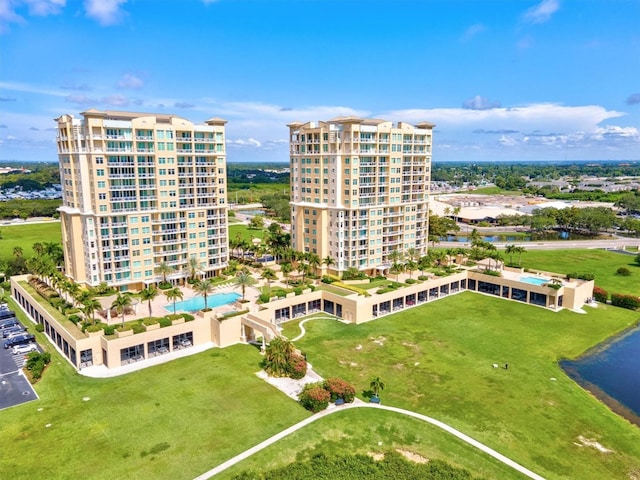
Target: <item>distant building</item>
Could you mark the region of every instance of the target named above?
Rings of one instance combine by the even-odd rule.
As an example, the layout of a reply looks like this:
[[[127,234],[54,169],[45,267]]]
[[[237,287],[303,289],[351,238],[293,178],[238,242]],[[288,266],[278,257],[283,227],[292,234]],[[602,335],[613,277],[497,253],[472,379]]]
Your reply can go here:
[[[139,289],[158,280],[157,267],[163,263],[173,268],[168,277],[174,283],[188,275],[187,265],[191,258],[197,258],[203,275],[210,276],[227,266],[228,258],[226,183],[225,120],[214,118],[199,126],[174,115],[88,110],[79,119],[66,114],[56,119],[58,126],[57,143],[63,192],[63,206],[59,208],[61,220],[66,274],[78,283],[94,285],[104,282],[124,288]]]
[[[396,125],[389,121],[354,117],[338,117],[328,121],[290,124],[291,207],[292,241],[295,250],[316,253],[322,259],[330,256],[334,263],[330,268],[339,272],[352,268],[370,271],[387,269],[390,265],[392,251],[405,253],[413,248],[418,256],[426,254],[428,239],[428,211],[433,123],[422,122],[416,125],[400,122]]]

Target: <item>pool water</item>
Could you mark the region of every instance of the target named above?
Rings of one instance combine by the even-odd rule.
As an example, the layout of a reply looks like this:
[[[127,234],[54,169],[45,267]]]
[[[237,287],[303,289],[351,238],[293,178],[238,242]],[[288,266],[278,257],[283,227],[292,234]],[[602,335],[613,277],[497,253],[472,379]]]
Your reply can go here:
[[[240,298],[240,294],[233,292],[221,293],[207,296],[207,307],[212,308],[232,303]],[[205,300],[203,296],[197,296],[190,299],[174,303],[176,311],[181,311],[194,312],[205,308]],[[173,312],[174,305],[171,303],[164,306],[167,311]]]
[[[524,277],[519,280],[522,282],[527,283],[535,285],[543,285],[549,283],[550,281],[549,279],[536,277]]]

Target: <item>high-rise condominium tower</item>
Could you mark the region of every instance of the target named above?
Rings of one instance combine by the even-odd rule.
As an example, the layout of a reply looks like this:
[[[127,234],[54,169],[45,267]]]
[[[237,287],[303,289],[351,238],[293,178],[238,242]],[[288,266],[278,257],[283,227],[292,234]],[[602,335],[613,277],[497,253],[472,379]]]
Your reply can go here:
[[[414,126],[400,121],[397,125],[385,120],[350,117],[340,117],[327,121],[290,124],[291,203],[292,207],[292,242],[295,250],[316,253],[322,259],[331,258],[331,269],[341,272],[352,267],[362,270],[385,270],[394,260],[396,250],[405,257],[425,255],[428,241],[428,210],[433,123],[422,122]]]
[[[102,282],[124,288],[139,289],[162,278],[175,281],[196,272],[200,276],[211,276],[228,264],[228,242],[226,193],[225,120],[214,118],[199,126],[174,115],[88,110],[79,119],[67,114],[57,118],[58,130],[57,140],[64,205],[60,208],[66,274],[79,283],[97,285]]]

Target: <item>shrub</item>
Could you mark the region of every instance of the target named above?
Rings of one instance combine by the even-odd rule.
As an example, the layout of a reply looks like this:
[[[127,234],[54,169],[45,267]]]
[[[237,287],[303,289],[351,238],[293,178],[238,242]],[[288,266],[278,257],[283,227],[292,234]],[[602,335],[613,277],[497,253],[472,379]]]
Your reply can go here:
[[[573,278],[578,279],[589,281],[594,280],[595,278],[595,274],[591,273],[578,273],[575,272],[566,274],[566,275],[569,280]]]
[[[424,275],[420,275],[419,277],[418,275],[418,280],[422,281],[426,281],[429,280],[429,276]]]
[[[167,317],[164,317],[159,320],[160,327],[167,327],[172,325],[172,321],[171,319]]]
[[[106,336],[113,335],[116,327],[113,325],[106,325],[103,327],[104,333]]]
[[[496,270],[487,269],[489,270],[484,270],[482,273],[486,275],[488,275],[496,277],[500,277],[502,276],[500,272]]]
[[[134,334],[145,332],[146,330],[145,326],[141,323],[137,323],[137,324],[132,325],[131,329],[133,330]],[[123,329],[118,329],[121,331],[127,330],[125,329],[127,328]]]
[[[92,332],[97,332],[103,329],[101,325],[88,325],[87,327],[86,325],[85,331]]]
[[[151,318],[146,318],[142,320],[142,323],[145,325],[153,325],[157,323],[158,323],[158,319],[153,317]]]
[[[165,290],[173,288],[173,285],[169,282],[161,282],[159,283],[159,287],[161,290]]]
[[[615,294],[611,294],[611,303],[612,305],[632,310],[637,310],[640,306],[640,297],[636,297],[632,295]]]
[[[81,317],[77,315],[73,314],[68,317],[69,320],[75,324],[77,324],[81,319]]]
[[[329,276],[328,275],[324,275],[323,277],[322,275],[321,282],[323,283],[330,284],[334,282],[335,280]]]
[[[412,284],[416,284],[417,282],[417,280],[413,279],[407,279],[405,282],[405,283],[410,285]]]
[[[603,303],[607,303],[609,295],[607,291],[599,287],[595,286],[593,290],[593,295],[596,301]]]
[[[300,287],[295,287],[294,290],[293,290],[296,296],[302,294],[302,290],[304,290]]]
[[[329,378],[324,381],[323,387],[329,392],[331,401],[334,402],[340,398],[349,403],[353,401],[355,397],[355,388],[351,384],[344,380],[340,378]]]
[[[192,315],[187,313],[183,313],[182,316],[183,319],[184,317],[185,322],[193,321],[195,317]]]
[[[303,356],[297,354],[293,354],[289,359],[287,366],[287,371],[290,378],[298,380],[304,378],[306,374],[307,370],[307,362]]]
[[[382,294],[394,291],[395,290],[393,287],[389,286],[385,287],[383,287],[378,289],[376,293],[378,294]]]
[[[49,353],[32,352],[27,356],[26,369],[30,372],[31,376],[32,384],[36,381],[41,378],[43,372],[47,364],[49,364],[51,360],[51,357]]]
[[[316,413],[327,408],[331,397],[330,393],[324,389],[322,381],[321,383],[306,384],[299,396],[299,402],[304,408],[315,413]]]
[[[36,324],[35,329],[36,331],[41,333],[44,332],[45,328],[43,324]]]
[[[616,274],[616,275],[623,276],[629,276],[631,275],[631,271],[627,268],[625,267],[621,267],[617,269]]]

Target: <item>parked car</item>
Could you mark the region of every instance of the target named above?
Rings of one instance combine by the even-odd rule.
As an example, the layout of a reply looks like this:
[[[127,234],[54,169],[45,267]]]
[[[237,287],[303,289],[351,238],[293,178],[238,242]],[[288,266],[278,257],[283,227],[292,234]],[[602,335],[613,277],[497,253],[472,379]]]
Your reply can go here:
[[[0,330],[4,330],[8,328],[12,328],[16,326],[20,326],[20,324],[16,318],[11,318],[13,319],[7,319],[3,321],[0,322]]]
[[[18,336],[28,334],[28,333],[26,330],[22,329],[18,331],[10,332],[6,337],[6,339],[10,339],[15,337]]]
[[[3,338],[7,338],[17,333],[22,333],[26,332],[26,329],[21,325],[14,325],[16,326],[9,327],[2,330],[2,334]]]
[[[0,310],[0,320],[8,319],[17,317],[16,316],[15,313],[11,310]]]
[[[36,344],[32,343],[28,343],[30,344],[22,345],[18,345],[13,347],[12,351],[13,355],[21,354],[25,354],[31,352],[38,351]]]
[[[17,345],[21,345],[30,343],[35,342],[35,336],[31,334],[22,334],[7,340],[4,343],[4,348],[7,349],[11,348]]]

